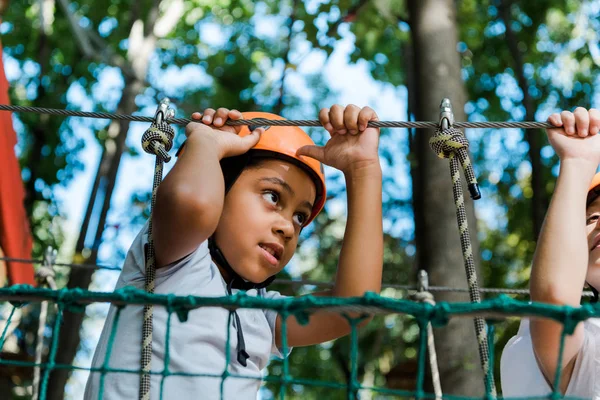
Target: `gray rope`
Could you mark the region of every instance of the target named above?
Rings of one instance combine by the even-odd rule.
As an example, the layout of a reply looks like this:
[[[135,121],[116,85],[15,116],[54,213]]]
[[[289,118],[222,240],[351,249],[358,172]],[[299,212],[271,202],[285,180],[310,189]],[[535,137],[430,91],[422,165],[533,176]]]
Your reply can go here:
[[[0,104],[0,111],[6,111],[34,113],[53,115],[69,117],[73,116],[78,117],[118,120],[123,120],[139,122],[153,122],[155,118],[145,116],[121,114],[117,114],[105,112],[88,112],[72,110],[10,105],[4,105]],[[482,122],[454,122],[453,126],[457,128],[509,128],[530,129],[551,128],[554,126],[547,122],[506,121],[492,122]],[[231,126],[248,125],[255,125],[257,124],[275,126],[307,126],[320,127],[323,125],[317,120],[272,120],[259,118],[250,120],[228,120],[226,124]],[[387,128],[411,128],[434,129],[439,128],[439,123],[435,122],[415,121],[372,121],[368,123],[368,127]],[[168,123],[179,125],[186,125],[193,121],[188,118],[169,118]]]
[[[427,343],[430,367],[432,376],[432,382],[435,396],[435,400],[441,400],[443,397],[443,392],[441,387],[441,383],[437,359],[437,353],[435,347],[434,336],[431,322],[427,322]],[[428,275],[426,271],[420,269],[418,278],[419,284],[418,291],[411,296],[412,299],[416,301],[429,304],[435,306],[435,300],[433,296],[429,291]]]
[[[55,266],[74,268],[90,269],[99,270],[108,270],[121,271],[122,267],[113,266],[109,266],[93,264],[62,263],[56,263],[52,264]],[[12,262],[16,263],[37,264],[43,264],[44,260],[42,259],[28,259],[9,257],[0,257],[0,261]]]
[[[293,286],[306,286],[333,287],[335,283],[331,282],[303,279],[297,280],[289,279],[275,279],[272,283]],[[121,271],[121,267],[92,264],[60,263],[56,262],[53,266],[100,270]],[[480,293],[496,294],[519,295],[530,296],[529,289],[499,288],[479,288]],[[446,286],[429,286],[429,292],[445,292],[466,293],[470,292],[468,288],[461,288]],[[0,261],[34,264],[42,264],[44,260],[36,259],[27,259],[7,257],[0,257]],[[393,284],[385,283],[381,287],[400,290],[411,291],[418,291],[417,287],[410,285]],[[593,291],[582,291],[582,297],[593,297]]]
[[[44,334],[45,330],[49,305],[48,299],[41,302],[41,307],[38,326],[36,347],[35,354],[35,365],[32,387],[33,391],[32,396],[32,400],[38,400],[39,396],[40,384],[41,368],[44,340]],[[58,290],[54,280],[55,274],[53,267],[57,254],[57,250],[48,247],[44,254],[43,264],[41,265],[36,273],[36,279],[40,284],[40,286],[48,286],[53,290]]]

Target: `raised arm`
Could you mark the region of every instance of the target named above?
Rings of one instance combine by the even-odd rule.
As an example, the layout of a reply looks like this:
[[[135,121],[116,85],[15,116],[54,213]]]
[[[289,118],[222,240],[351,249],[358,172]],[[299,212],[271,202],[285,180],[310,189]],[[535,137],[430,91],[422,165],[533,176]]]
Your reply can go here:
[[[258,142],[261,130],[242,138],[237,136],[235,128],[223,125],[227,118],[238,119],[242,116],[238,111],[221,108],[216,111],[208,108],[203,114],[195,113],[191,116],[200,122],[192,122],[186,126],[186,145],[177,162],[159,187],[152,217],[155,248],[158,268],[178,260],[192,252],[215,231],[221,215],[224,199],[224,180],[219,162],[222,158],[245,153]],[[219,129],[213,129],[210,124]]]
[[[376,112],[367,107],[361,109],[355,106],[334,106],[330,109],[322,109],[320,115],[320,120],[332,136],[325,147],[309,146],[299,149],[298,154],[315,158],[342,171],[345,177],[347,187],[348,215],[344,237],[339,258],[335,284],[332,290],[316,294],[320,296],[350,297],[361,296],[368,291],[379,293],[381,287],[383,256],[382,199],[382,175],[378,155],[379,129],[366,128],[368,122],[377,120]],[[312,315],[308,324],[304,326],[298,324],[294,318],[288,319],[288,345],[293,346],[301,346],[325,342],[351,333],[347,319],[337,313],[321,312]],[[279,329],[281,321],[277,320]]]
[[[586,200],[588,187],[600,161],[600,137],[597,133],[600,126],[600,114],[595,110],[588,111],[582,108],[577,108],[574,113],[566,112],[552,115],[548,121],[560,128],[548,130],[548,137],[561,162],[560,171],[553,196],[541,231],[534,257],[530,281],[531,297],[533,301],[562,305],[579,306],[587,272],[589,252],[586,229]],[[548,382],[553,383],[558,360],[560,339],[562,332],[562,324],[544,319],[532,319],[531,324],[531,332],[534,351],[539,365]],[[576,358],[583,342],[583,325],[580,324],[573,335],[566,338],[563,356],[561,384],[560,390],[564,393],[568,385]]]

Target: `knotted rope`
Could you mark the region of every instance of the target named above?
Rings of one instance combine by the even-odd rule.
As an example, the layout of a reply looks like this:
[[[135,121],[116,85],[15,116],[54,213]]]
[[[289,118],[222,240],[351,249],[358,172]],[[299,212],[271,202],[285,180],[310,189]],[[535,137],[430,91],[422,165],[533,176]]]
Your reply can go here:
[[[441,385],[436,351],[432,326],[430,321],[427,321],[427,346],[433,386],[435,396],[435,400],[442,400],[443,396]],[[410,296],[412,300],[422,303],[426,303],[435,306],[436,304],[433,295],[428,290],[428,276],[426,271],[420,269],[419,274],[419,286],[418,291]]]
[[[40,380],[41,370],[40,365],[42,361],[44,340],[48,310],[48,300],[41,301],[41,307],[38,326],[36,347],[35,354],[35,364],[32,388],[32,400],[37,400],[40,395],[40,391],[43,391],[45,396],[45,385],[40,389]],[[55,275],[54,265],[57,255],[57,250],[48,247],[44,253],[43,262],[36,272],[35,277],[40,287],[48,286],[53,290],[58,290],[54,279]]]
[[[430,146],[439,158],[448,158],[450,162],[450,169],[453,187],[453,194],[456,210],[461,245],[468,284],[470,299],[472,303],[480,303],[481,301],[468,225],[467,214],[464,199],[460,174],[461,165],[468,181],[469,191],[472,199],[479,199],[481,195],[468,153],[468,141],[461,131],[452,127],[450,122],[448,127],[439,126],[429,142]],[[496,393],[493,375],[493,370],[489,364],[489,349],[485,319],[477,316],[474,321],[481,365],[484,372],[485,385],[490,388],[491,394],[495,397]]]
[[[142,136],[142,146],[145,152],[156,155],[155,167],[152,192],[150,214],[151,216],[154,209],[157,190],[162,180],[164,162],[169,162],[171,158],[167,152],[172,148],[175,132],[166,120],[172,116],[172,111],[169,107],[169,99],[164,99],[159,106],[154,121],[151,126]],[[152,357],[153,304],[145,304],[143,312],[142,341],[141,367],[139,399],[150,400],[150,387],[151,377],[150,373]],[[156,264],[152,230],[152,220],[150,216],[148,230],[148,242],[145,248],[145,290],[149,293],[154,293],[155,285],[155,272]]]

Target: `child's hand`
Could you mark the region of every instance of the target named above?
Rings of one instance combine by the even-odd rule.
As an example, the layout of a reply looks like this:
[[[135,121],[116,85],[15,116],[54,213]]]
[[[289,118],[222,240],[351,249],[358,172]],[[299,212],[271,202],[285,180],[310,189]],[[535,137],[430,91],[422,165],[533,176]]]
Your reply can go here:
[[[375,167],[379,168],[378,146],[380,130],[376,128],[367,128],[368,121],[378,121],[377,114],[369,107],[360,108],[354,105],[350,105],[345,108],[335,104],[329,109],[325,108],[320,111],[319,116],[320,121],[331,136],[325,146],[304,146],[298,150],[297,154],[314,158],[341,171],[345,174],[349,174],[365,168]]]
[[[226,108],[220,108],[216,111],[208,107],[203,114],[196,112],[191,115],[194,122],[190,122],[186,127],[185,133],[188,139],[199,136],[208,139],[215,144],[220,159],[226,157],[234,156],[246,153],[250,149],[255,146],[264,130],[263,128],[258,128],[249,135],[242,137],[237,135],[243,126],[229,126],[225,124],[228,119],[236,120],[242,118],[242,114],[236,110],[230,110]]]
[[[572,159],[576,159],[590,161],[595,169],[600,162],[600,135],[598,135],[600,128],[600,111],[593,109],[587,110],[583,107],[579,107],[572,113],[568,111],[552,114],[547,120],[558,128],[552,129],[547,129],[548,138],[552,146],[561,160]]]

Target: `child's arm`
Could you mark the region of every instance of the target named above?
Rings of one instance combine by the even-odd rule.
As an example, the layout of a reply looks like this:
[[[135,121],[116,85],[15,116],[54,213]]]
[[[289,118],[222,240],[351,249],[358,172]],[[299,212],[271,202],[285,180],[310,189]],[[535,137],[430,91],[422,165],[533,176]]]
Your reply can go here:
[[[561,160],[560,171],[553,196],[540,235],[534,257],[530,281],[531,297],[533,301],[562,305],[579,306],[588,266],[589,252],[586,229],[585,213],[588,187],[600,161],[600,137],[597,133],[600,126],[600,114],[595,110],[588,111],[580,107],[574,113],[566,112],[551,115],[549,122],[562,129],[548,129],[549,140]],[[531,333],[534,350],[538,363],[548,382],[553,383],[557,365],[562,324],[544,319],[531,319]],[[573,335],[566,337],[562,364],[563,369],[560,390],[564,393],[568,385],[576,357],[583,342],[583,325],[580,324]]]
[[[224,180],[219,162],[224,157],[243,154],[258,142],[262,130],[258,129],[250,135],[243,137],[236,136],[239,128],[224,126],[225,119],[241,119],[241,112],[221,108],[216,111],[208,108],[203,114],[195,113],[191,117],[204,123],[191,122],[186,128],[187,140],[185,150],[159,187],[152,217],[154,243],[158,268],[178,260],[192,252],[213,233],[216,228],[221,215],[224,199]],[[211,129],[210,124],[221,129]]]
[[[309,156],[340,170],[344,173],[347,186],[348,216],[343,242],[339,258],[335,284],[332,290],[317,294],[321,296],[350,297],[363,295],[366,291],[379,292],[381,287],[383,256],[382,199],[382,175],[378,154],[379,129],[365,127],[368,122],[377,120],[376,112],[367,107],[361,109],[352,105],[345,108],[336,105],[330,109],[322,109],[320,115],[321,124],[331,133],[331,138],[324,147],[307,146],[299,150],[297,154]],[[309,323],[304,326],[298,324],[294,317],[287,320],[288,346],[304,346],[323,342],[347,335],[350,331],[350,327],[346,319],[337,313],[329,312],[317,312],[311,316]],[[277,344],[281,343],[281,320],[277,319]]]

